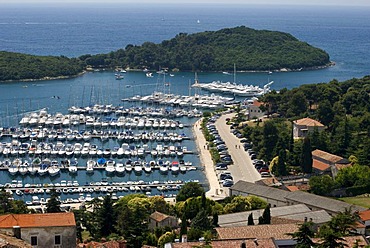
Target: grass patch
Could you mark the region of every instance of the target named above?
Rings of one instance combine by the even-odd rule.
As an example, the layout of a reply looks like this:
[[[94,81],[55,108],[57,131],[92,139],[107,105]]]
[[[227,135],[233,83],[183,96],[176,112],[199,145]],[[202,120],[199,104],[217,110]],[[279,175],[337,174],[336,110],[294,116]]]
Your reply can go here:
[[[356,205],[361,206],[366,208],[370,208],[370,197],[343,197],[338,199],[347,203]]]

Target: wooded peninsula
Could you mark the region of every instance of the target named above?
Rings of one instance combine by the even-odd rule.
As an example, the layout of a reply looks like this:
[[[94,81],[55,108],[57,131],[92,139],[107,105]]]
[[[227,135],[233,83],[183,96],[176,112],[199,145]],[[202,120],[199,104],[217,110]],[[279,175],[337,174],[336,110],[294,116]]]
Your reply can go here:
[[[14,80],[41,79],[56,77],[74,76],[82,72],[86,68],[112,68],[119,67],[123,68],[157,70],[161,68],[167,68],[171,70],[190,71],[231,71],[236,63],[239,71],[246,71],[295,70],[320,68],[330,65],[329,55],[324,51],[299,40],[288,33],[273,31],[251,29],[243,26],[233,28],[227,28],[216,31],[209,31],[192,34],[180,33],[170,40],[165,40],[158,44],[151,42],[146,42],[139,46],[130,44],[124,48],[107,54],[83,55],[77,58],[68,58],[64,56],[39,56],[8,52],[0,52],[0,81]]]

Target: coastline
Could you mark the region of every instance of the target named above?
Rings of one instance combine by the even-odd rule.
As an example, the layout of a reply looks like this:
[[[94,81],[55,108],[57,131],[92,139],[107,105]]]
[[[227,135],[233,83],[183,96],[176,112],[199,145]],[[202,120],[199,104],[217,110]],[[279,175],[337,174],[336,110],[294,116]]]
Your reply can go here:
[[[282,68],[269,71],[247,70],[241,70],[235,72],[242,73],[259,73],[280,72],[296,72],[303,71],[320,70],[328,68],[336,65],[335,61],[331,61],[331,62],[325,65],[321,66],[310,67],[297,69]],[[93,70],[88,68],[83,71],[75,75],[66,76],[50,77],[46,77],[38,79],[24,79],[10,80],[0,81],[0,83],[22,82],[33,82],[50,80],[69,79],[78,77],[83,75],[88,72],[93,72]],[[135,72],[140,72],[143,70],[139,69],[132,69],[128,68],[125,70]],[[219,72],[221,73],[223,71],[201,71],[199,72],[203,72],[212,73]],[[181,71],[177,69],[175,70],[171,70],[171,72],[188,72],[186,71]],[[101,70],[110,70],[114,71],[114,68],[104,68]],[[148,70],[153,72],[156,70]]]
[[[66,76],[50,77],[46,77],[38,79],[28,79],[10,80],[0,81],[0,83],[4,83],[19,82],[34,82],[50,80],[67,79],[75,78],[83,75],[88,72],[85,70],[75,75]]]

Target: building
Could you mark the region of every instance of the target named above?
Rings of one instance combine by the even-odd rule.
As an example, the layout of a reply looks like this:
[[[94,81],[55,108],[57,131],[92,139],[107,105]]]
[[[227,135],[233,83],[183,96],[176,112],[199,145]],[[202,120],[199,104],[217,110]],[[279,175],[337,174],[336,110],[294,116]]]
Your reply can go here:
[[[316,127],[319,132],[320,132],[325,129],[325,126],[319,122],[310,118],[305,118],[294,121],[293,122],[293,137],[296,138],[303,138],[307,136],[309,134],[307,133],[312,133],[315,129]]]
[[[303,223],[304,221],[311,220],[315,225],[315,227],[318,227],[325,223],[330,221],[331,217],[325,210],[313,211],[309,209],[306,205],[302,204],[293,205],[280,207],[270,208],[271,218],[271,224],[284,224]],[[225,227],[248,226],[247,221],[250,214],[252,214],[255,223],[257,226],[259,217],[262,216],[264,209],[259,209],[257,210],[245,211],[243,212],[219,215],[218,220],[218,225],[221,227]]]
[[[333,176],[331,177],[336,177],[337,174],[340,169],[345,168],[352,165],[350,163],[347,159],[333,154],[317,149],[313,151],[312,150],[313,166],[313,172],[317,174],[327,174]]]
[[[149,228],[150,230],[154,230],[155,228],[164,227],[168,226],[173,228],[178,226],[178,222],[176,218],[172,216],[167,215],[156,211],[150,215],[149,220]]]
[[[263,104],[263,103],[256,100],[252,100],[254,101],[249,103],[246,106],[247,113],[248,115],[248,120],[255,119],[259,119],[263,117],[267,114],[266,112],[261,110],[260,108]]]
[[[65,248],[76,247],[76,225],[74,215],[73,213],[47,213],[45,214],[9,214],[0,216],[0,230],[7,232],[13,232],[17,234],[16,236],[30,244],[34,248],[52,247],[55,248]]]
[[[343,211],[347,208],[351,207],[354,212],[356,210],[361,211],[365,210],[365,208],[353,205],[337,200],[301,191],[295,191],[291,192],[266,186],[259,185],[252,183],[244,181],[238,181],[237,183],[230,187],[230,195],[254,195],[259,197],[265,200],[272,205],[270,207],[282,206],[286,206],[300,204],[305,204],[311,211],[325,210],[328,214],[333,215]]]

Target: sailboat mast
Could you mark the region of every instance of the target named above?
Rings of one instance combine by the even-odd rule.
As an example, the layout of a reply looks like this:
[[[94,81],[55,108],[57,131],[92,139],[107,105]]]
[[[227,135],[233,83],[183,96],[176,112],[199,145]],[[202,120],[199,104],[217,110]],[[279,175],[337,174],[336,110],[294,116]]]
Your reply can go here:
[[[236,84],[236,66],[234,62],[234,84]]]

